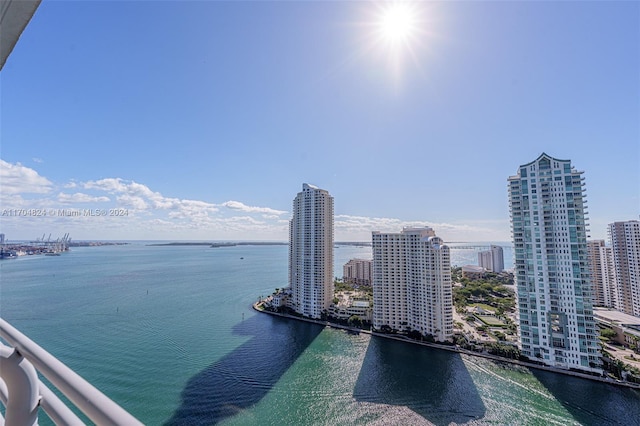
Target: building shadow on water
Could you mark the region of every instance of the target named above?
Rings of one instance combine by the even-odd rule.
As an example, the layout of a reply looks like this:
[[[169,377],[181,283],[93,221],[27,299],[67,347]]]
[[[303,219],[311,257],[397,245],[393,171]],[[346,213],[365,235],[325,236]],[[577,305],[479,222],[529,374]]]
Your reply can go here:
[[[577,422],[583,425],[640,425],[640,391],[591,380],[566,375],[532,368],[531,371],[534,376],[572,416]]]
[[[484,417],[486,410],[474,383],[460,355],[455,353],[398,341],[372,336],[354,390],[354,398],[358,401],[401,406],[405,406],[435,425],[463,424]]]
[[[264,315],[255,315],[233,327],[233,333],[239,335],[248,335],[252,338],[213,364],[201,371],[189,380],[181,394],[181,403],[170,419],[164,424],[168,426],[187,425],[191,426],[216,424],[259,402],[322,331],[323,326]]]

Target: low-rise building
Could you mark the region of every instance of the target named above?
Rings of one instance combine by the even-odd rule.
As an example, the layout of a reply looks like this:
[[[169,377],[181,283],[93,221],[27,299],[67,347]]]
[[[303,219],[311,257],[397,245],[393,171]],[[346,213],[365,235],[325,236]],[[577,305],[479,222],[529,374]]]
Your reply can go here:
[[[637,352],[640,352],[640,318],[613,309],[596,307],[594,309],[594,318],[597,324],[603,327],[607,327],[613,329],[616,333],[615,341]]]
[[[347,320],[354,315],[359,317],[363,321],[368,322],[372,322],[373,305],[371,300],[358,292],[340,292],[336,294],[337,303],[332,304],[329,309],[329,315],[340,320]]]
[[[484,267],[473,265],[463,265],[462,268],[462,278],[477,279],[483,277],[487,271]]]
[[[271,295],[269,299],[267,299],[268,304],[266,305],[273,308],[278,309],[287,306],[289,300],[291,296],[291,288],[284,288]]]

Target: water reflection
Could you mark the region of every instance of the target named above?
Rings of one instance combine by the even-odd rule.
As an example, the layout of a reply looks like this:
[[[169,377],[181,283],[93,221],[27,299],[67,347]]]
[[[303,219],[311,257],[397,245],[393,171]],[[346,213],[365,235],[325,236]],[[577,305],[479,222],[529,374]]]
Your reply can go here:
[[[209,425],[217,423],[257,403],[262,399],[303,352],[323,330],[323,326],[262,315],[256,315],[236,325],[233,329],[233,334],[253,336],[252,338],[218,361],[200,372],[189,380],[181,395],[182,403],[165,425]]]
[[[461,424],[484,417],[486,410],[475,386],[460,356],[458,354],[372,336],[354,390],[354,398],[359,401],[405,406],[434,424],[438,425]]]
[[[572,415],[575,420],[584,425],[640,425],[640,391],[616,386],[585,379],[535,369],[531,369],[532,373],[564,407]]]

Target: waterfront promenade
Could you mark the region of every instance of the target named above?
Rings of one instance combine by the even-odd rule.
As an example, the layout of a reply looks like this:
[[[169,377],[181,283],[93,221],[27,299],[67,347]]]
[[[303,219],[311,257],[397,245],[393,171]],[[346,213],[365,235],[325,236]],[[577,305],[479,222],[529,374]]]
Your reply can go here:
[[[393,340],[415,344],[468,355],[492,360],[496,362],[507,363],[524,367],[547,371],[600,382],[618,386],[640,390],[640,384],[620,381],[612,379],[608,377],[600,377],[574,371],[556,368],[498,356],[484,352],[478,352],[472,351],[455,346],[429,342],[417,341],[406,336],[398,335],[394,335],[351,327],[327,321],[317,320],[281,313],[265,310],[262,306],[264,301],[260,300],[252,305],[254,310],[258,312],[300,321],[317,324],[326,327],[341,329],[353,333],[362,333]]]

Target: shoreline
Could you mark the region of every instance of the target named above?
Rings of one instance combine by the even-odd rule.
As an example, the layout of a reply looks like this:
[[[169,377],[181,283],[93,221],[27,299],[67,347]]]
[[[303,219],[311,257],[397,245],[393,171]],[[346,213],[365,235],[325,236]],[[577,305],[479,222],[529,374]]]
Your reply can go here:
[[[284,245],[288,245],[288,243],[280,242],[264,242],[258,241],[256,242],[179,242],[159,243],[145,244],[148,246],[162,247],[171,246],[208,246],[212,248],[222,248],[240,246],[263,246]]]
[[[629,388],[636,390],[640,390],[640,384],[619,381],[578,372],[551,367],[508,358],[505,358],[490,354],[471,351],[457,347],[428,342],[419,342],[404,336],[393,335],[366,330],[325,321],[299,317],[287,314],[273,312],[264,310],[259,308],[263,301],[259,301],[252,304],[253,309],[258,312],[275,316],[302,321],[332,328],[344,330],[348,332],[363,333],[379,337],[417,345],[420,345],[462,354],[488,359],[496,362],[507,363],[523,367],[530,368],[582,378],[616,386]]]

